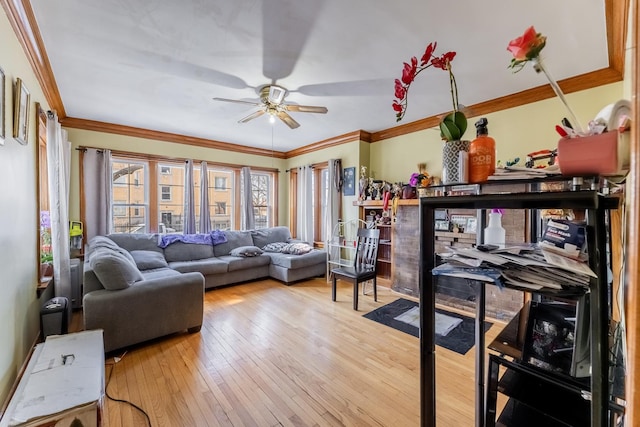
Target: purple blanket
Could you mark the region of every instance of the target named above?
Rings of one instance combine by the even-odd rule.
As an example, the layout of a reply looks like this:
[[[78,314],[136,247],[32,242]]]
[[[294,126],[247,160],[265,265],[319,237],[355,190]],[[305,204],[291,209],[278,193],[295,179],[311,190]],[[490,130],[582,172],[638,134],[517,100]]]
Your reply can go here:
[[[171,244],[177,242],[196,244],[211,245],[213,246],[227,241],[226,235],[221,230],[216,230],[208,234],[168,234],[160,236],[160,239],[158,245],[161,248],[165,248]]]

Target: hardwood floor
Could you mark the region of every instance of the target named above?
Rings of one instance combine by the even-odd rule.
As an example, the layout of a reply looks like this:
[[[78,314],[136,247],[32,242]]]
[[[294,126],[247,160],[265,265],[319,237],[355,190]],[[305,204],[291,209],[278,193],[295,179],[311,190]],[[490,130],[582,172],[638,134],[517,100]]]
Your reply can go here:
[[[205,311],[203,329],[197,334],[178,334],[107,355],[105,370],[108,394],[114,398],[130,401],[147,411],[152,426],[386,426],[402,427],[419,425],[419,350],[417,338],[364,318],[363,314],[403,296],[380,286],[377,304],[371,296],[361,296],[359,312],[352,310],[352,292],[349,283],[338,282],[338,302],[331,302],[330,285],[322,278],[287,286],[272,279],[207,291],[205,295]],[[463,356],[437,346],[437,366],[438,426],[472,426],[474,409],[473,350]],[[123,427],[148,425],[143,415],[128,405],[105,398],[103,426]],[[493,339],[504,325],[497,323],[488,331],[487,340]],[[80,330],[79,312],[73,321]],[[113,356],[123,357],[115,364]]]

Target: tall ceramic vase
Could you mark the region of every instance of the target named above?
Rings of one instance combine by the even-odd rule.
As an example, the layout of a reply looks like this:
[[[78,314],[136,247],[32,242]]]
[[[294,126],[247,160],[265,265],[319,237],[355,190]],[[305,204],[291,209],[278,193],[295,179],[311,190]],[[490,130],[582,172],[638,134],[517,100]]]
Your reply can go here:
[[[442,171],[442,184],[448,184],[465,183],[464,170],[466,166],[461,161],[461,157],[460,152],[468,153],[470,144],[470,141],[453,140],[455,141],[446,141],[443,146],[442,156],[443,160]]]

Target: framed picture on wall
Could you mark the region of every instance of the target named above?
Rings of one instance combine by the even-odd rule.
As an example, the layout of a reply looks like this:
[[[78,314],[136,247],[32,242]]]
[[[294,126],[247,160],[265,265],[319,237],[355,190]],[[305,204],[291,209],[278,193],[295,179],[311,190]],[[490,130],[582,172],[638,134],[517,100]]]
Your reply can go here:
[[[0,67],[0,145],[4,145],[5,135],[5,76],[4,71]]]
[[[350,167],[348,168],[344,168],[343,177],[343,195],[348,196],[355,196],[355,167]]]
[[[20,78],[17,77],[15,87],[13,137],[20,143],[24,145],[28,144],[28,133],[29,125],[28,121],[29,117],[30,97],[30,93]]]

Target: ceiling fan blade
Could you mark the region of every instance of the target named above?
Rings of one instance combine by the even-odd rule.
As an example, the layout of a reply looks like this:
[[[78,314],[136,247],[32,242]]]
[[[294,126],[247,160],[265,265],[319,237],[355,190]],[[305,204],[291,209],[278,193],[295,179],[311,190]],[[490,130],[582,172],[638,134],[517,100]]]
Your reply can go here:
[[[287,111],[297,112],[318,113],[324,114],[328,112],[327,107],[317,106],[295,105],[288,104],[283,106]]]
[[[259,110],[243,118],[238,121],[240,123],[245,123],[262,115],[265,114],[265,110]]]
[[[325,1],[321,0],[306,1],[280,0],[264,0],[262,4],[263,58],[263,75],[274,82],[290,75],[299,59],[310,35],[315,26],[315,22],[321,14]]]
[[[291,116],[284,111],[277,111],[277,116],[286,124],[292,129],[299,128],[300,124],[294,120]]]
[[[393,78],[386,79],[374,79],[339,82],[314,84],[301,86],[295,90],[290,90],[290,92],[297,92],[309,96],[366,96],[387,95],[393,86]]]
[[[262,105],[261,103],[257,102],[253,102],[240,100],[215,97],[214,96],[213,100],[217,101],[230,102],[234,103],[245,104],[254,106],[258,106]]]

